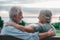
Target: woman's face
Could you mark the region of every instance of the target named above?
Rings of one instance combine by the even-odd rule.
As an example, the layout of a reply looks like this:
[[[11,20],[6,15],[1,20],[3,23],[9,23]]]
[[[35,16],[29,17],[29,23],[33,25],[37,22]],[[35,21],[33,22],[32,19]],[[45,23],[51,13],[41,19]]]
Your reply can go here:
[[[42,16],[40,14],[38,18],[39,19],[39,23],[44,23],[46,19]]]

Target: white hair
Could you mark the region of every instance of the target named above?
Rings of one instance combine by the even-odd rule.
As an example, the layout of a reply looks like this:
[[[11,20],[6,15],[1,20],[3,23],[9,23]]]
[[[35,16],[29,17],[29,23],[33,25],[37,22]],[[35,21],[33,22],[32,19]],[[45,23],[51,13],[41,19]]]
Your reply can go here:
[[[40,13],[40,15],[44,17],[45,18],[47,23],[50,23],[52,14],[53,13],[49,10],[41,10]]]
[[[21,8],[17,7],[12,7],[10,10],[9,15],[10,19],[12,19],[14,15],[18,16],[20,14],[18,14],[21,10]]]

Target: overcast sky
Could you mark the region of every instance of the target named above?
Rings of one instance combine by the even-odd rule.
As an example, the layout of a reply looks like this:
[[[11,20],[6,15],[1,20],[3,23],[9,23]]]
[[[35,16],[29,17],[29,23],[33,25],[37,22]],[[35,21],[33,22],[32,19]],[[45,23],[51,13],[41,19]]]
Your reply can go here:
[[[3,12],[5,16],[6,12],[8,16],[8,12],[6,11],[10,11],[8,10],[12,7],[10,6],[16,6],[14,5],[18,6],[22,6],[24,11],[28,13],[35,13],[39,12],[41,8],[47,8],[52,7],[54,9],[51,9],[54,15],[56,15],[56,12],[59,16],[60,12],[60,0],[0,0],[0,7],[1,15],[4,15],[2,14]],[[54,8],[55,7],[57,8]],[[39,10],[39,8],[40,8],[40,9]]]
[[[23,10],[23,14],[27,16],[36,16],[34,17],[38,16],[38,12],[39,13],[41,9],[48,9],[52,11],[53,15],[55,15],[60,16],[60,0],[0,0],[0,16],[3,17],[8,17],[9,15],[9,11],[12,6],[21,6]],[[8,19],[3,19],[6,20]],[[30,18],[29,20],[31,21]],[[33,22],[33,18],[32,20]],[[35,21],[34,22],[36,21],[34,18]],[[55,18],[54,20],[56,20]],[[57,19],[57,21],[58,21],[58,20]]]
[[[1,3],[20,3],[24,4],[27,3],[25,4],[31,3],[35,3],[40,1],[42,0],[0,0]]]
[[[60,1],[60,0],[0,0],[0,3],[20,3],[24,4],[27,3],[25,4],[31,3],[35,3],[47,1]]]

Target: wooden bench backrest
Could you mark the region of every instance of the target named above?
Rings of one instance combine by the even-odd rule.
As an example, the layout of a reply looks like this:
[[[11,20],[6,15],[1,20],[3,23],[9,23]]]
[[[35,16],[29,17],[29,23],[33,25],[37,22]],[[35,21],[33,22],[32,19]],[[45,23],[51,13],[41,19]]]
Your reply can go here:
[[[9,35],[0,35],[0,40],[23,40]]]

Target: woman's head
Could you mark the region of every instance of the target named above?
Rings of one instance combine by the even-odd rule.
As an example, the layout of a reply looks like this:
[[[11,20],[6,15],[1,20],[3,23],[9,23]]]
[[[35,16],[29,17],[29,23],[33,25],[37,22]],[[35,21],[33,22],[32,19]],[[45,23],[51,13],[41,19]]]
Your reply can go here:
[[[41,10],[38,18],[40,19],[38,20],[42,23],[50,23],[52,14],[53,13],[49,10]]]

